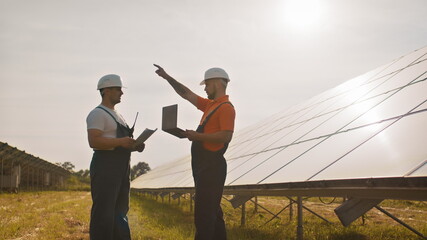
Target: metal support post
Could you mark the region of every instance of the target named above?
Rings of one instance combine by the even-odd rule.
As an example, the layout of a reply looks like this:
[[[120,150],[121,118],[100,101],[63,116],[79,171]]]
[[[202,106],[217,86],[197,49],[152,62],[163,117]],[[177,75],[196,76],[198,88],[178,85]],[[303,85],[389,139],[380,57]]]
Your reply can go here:
[[[190,193],[190,212],[193,212],[193,194]]]
[[[246,211],[245,210],[246,203],[243,203],[241,206],[242,210],[241,217],[241,226],[244,226],[245,224]]]
[[[28,165],[27,164],[26,170],[27,168],[26,181],[26,190],[30,190],[30,169]]]
[[[33,167],[32,169],[31,173],[32,171],[31,178],[32,179],[31,186],[31,190],[34,191],[34,180],[35,170]]]
[[[258,213],[258,198],[259,197],[255,196],[255,200],[254,213]]]
[[[10,170],[10,191],[13,191],[14,187],[12,183],[14,182],[13,179],[13,172],[15,159],[13,160],[12,161],[12,162]]]
[[[289,221],[292,221],[293,219],[293,201],[290,199],[289,198],[290,203],[289,204]]]
[[[40,191],[40,167],[37,171],[37,178],[36,176],[37,182],[37,189],[36,187],[37,191]]]
[[[297,235],[297,240],[303,240],[303,215],[302,208],[303,210],[302,198],[303,197],[299,196],[297,198],[297,209],[298,215]]]
[[[45,173],[44,169],[43,171],[42,169],[41,178],[41,190],[44,191],[45,190],[44,187]]]
[[[3,173],[4,169],[3,162],[3,158],[1,161],[2,165],[1,163],[1,168],[0,177],[1,177],[0,182],[1,186],[0,184],[0,192],[3,192]]]

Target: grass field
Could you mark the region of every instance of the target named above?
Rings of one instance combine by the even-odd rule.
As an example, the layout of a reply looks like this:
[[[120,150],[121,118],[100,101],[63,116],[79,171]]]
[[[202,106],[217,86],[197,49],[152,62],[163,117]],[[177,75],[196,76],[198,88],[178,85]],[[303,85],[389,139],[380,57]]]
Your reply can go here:
[[[14,194],[0,194],[0,239],[29,240],[38,239],[89,239],[88,229],[91,200],[89,192],[33,192]],[[190,200],[181,198],[179,206],[177,200],[171,200],[170,204],[167,195],[164,199],[132,193],[129,217],[133,239],[156,240],[188,240],[194,237],[193,217],[190,211]],[[336,202],[327,205],[322,203],[317,199],[313,198],[305,201],[304,205],[329,220],[332,224],[327,223],[310,213],[304,210],[304,239],[320,240],[324,239],[343,240],[388,239],[392,240],[413,239],[420,239],[417,235],[398,224],[377,210],[372,210],[365,215],[364,222],[360,219],[356,220],[350,227],[345,228],[339,222],[333,211],[340,203]],[[296,212],[290,220],[289,209],[284,210],[279,219],[275,219],[265,224],[273,215],[260,208],[254,213],[254,204],[246,204],[246,226],[240,226],[241,216],[241,209],[233,209],[228,202],[224,199],[223,206],[227,228],[228,239],[233,240],[296,239]],[[427,235],[427,204],[423,202],[391,201],[384,201],[381,206],[422,233]],[[260,197],[258,202],[271,211],[277,213],[290,202],[285,198],[277,197]],[[323,199],[329,201],[332,199]]]

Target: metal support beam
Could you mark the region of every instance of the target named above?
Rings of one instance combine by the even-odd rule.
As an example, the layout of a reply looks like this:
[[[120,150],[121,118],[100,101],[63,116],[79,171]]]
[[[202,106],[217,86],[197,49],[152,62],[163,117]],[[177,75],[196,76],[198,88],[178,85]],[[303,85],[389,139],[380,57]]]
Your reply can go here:
[[[274,216],[273,219],[276,218],[280,219],[280,217],[279,217],[275,214],[270,211],[266,208],[259,204],[259,203],[252,200],[249,201],[253,202],[256,206],[262,207],[261,208],[269,213]]]
[[[247,213],[243,212],[243,208],[245,208],[245,204],[248,200],[254,203],[257,210],[258,206],[260,207],[272,215],[274,216],[263,225],[265,225],[271,221],[275,218],[281,219],[278,216],[281,212],[289,206],[289,204],[276,214],[273,213],[258,203],[257,197],[255,197],[255,200],[257,201],[252,200],[253,196],[240,196],[236,195],[232,198],[234,199],[228,200],[227,198],[223,197],[225,199],[231,203],[234,208],[236,208],[240,206],[242,206],[242,221],[244,221],[243,219],[246,214]]]
[[[405,227],[419,236],[424,239],[427,239],[427,236],[425,236],[416,230],[399,219],[387,211],[378,206],[375,206],[375,208],[394,220]]]
[[[291,205],[289,204],[282,209],[270,219],[263,225],[265,225],[271,221],[275,218],[277,218],[281,219],[277,216],[280,214],[287,208]]]
[[[303,208],[319,218],[326,222],[330,224],[332,224],[332,222],[331,222],[325,218],[321,216],[315,212],[308,208],[304,206],[303,207]]]
[[[312,210],[307,207],[303,205],[302,208],[306,210],[319,218],[330,224],[333,224],[330,221],[323,217],[318,214]],[[291,202],[293,202],[297,203],[297,201],[293,200],[294,199],[287,197],[289,198]]]

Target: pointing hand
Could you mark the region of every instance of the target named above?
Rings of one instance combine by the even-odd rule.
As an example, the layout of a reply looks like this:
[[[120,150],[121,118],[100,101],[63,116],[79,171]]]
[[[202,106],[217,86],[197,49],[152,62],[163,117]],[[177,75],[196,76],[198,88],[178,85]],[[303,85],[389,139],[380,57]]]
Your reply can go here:
[[[165,79],[169,77],[169,75],[165,72],[163,68],[158,65],[154,64],[153,65],[158,68],[155,72],[156,73],[161,77]]]

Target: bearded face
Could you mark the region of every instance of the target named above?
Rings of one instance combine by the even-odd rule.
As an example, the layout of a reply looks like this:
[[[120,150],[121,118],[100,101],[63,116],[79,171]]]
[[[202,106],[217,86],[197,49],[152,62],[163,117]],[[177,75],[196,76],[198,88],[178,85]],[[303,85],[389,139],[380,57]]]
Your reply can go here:
[[[218,92],[218,88],[220,87],[222,83],[220,82],[223,80],[219,79],[210,79],[205,81],[205,89],[204,89],[207,95],[208,99],[213,100],[216,98]]]

